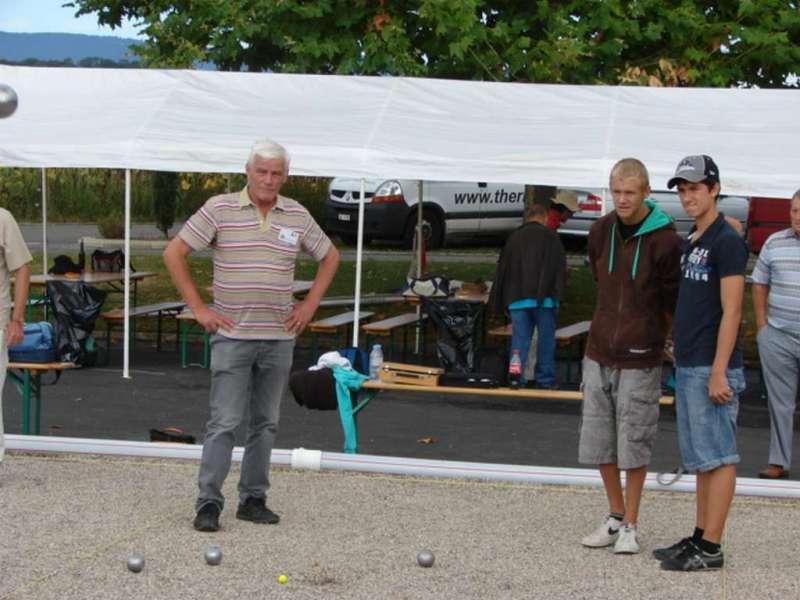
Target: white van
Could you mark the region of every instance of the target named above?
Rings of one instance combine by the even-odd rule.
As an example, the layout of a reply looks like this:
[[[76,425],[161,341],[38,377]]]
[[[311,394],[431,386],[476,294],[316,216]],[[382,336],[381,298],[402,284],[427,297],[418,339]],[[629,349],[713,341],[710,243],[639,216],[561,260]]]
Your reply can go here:
[[[524,185],[464,182],[427,182],[423,183],[423,229],[429,248],[440,248],[446,239],[457,237],[504,236],[521,224],[524,205]],[[387,180],[368,179],[365,183],[365,216],[364,231],[365,239],[402,240],[409,246],[416,225],[419,188],[417,180]],[[325,203],[325,228],[328,233],[338,235],[347,243],[354,243],[357,235],[358,206],[361,179],[335,178],[330,182],[328,198]],[[602,201],[599,190],[577,190],[580,210],[558,230],[564,235],[586,236],[592,223],[600,216]],[[659,203],[663,210],[675,218],[679,233],[688,232],[692,222],[685,214],[675,192],[654,192],[651,197]],[[720,209],[745,225],[747,218],[747,198],[729,196],[720,198]],[[607,201],[610,208],[611,199],[609,194]]]

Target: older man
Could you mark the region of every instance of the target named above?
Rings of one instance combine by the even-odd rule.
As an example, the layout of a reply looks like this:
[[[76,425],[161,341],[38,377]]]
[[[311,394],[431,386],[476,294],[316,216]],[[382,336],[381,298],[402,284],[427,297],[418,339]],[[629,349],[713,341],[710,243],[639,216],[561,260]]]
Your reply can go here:
[[[238,489],[239,501],[236,518],[253,522],[275,524],[280,518],[266,506],[271,452],[277,430],[280,403],[286,391],[296,335],[302,332],[313,316],[339,265],[339,254],[304,206],[278,193],[288,177],[290,158],[283,146],[267,140],[254,145],[246,165],[247,186],[239,192],[212,197],[188,221],[164,252],[164,260],[175,284],[199,323],[211,334],[211,370],[210,413],[199,472],[199,489],[194,526],[198,531],[217,531],[224,502],[222,487],[230,467],[235,431],[246,414],[250,415]],[[192,252],[211,246],[214,251],[214,304],[208,307],[202,300],[188,270],[186,257]],[[303,302],[292,303],[292,286],[297,253],[302,250],[320,262],[312,287]]]
[[[791,463],[793,426],[800,373],[800,189],[790,200],[790,217],[791,227],[770,236],[764,245],[752,274],[752,291],[755,316],[758,331],[757,338],[764,380],[767,388],[771,427],[769,459],[769,466],[759,473],[759,477],[769,479],[788,478]]]

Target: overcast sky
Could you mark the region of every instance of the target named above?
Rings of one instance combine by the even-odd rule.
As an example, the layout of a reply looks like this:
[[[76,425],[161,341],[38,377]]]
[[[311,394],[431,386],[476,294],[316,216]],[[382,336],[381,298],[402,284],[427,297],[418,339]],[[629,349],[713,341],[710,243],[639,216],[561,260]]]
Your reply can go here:
[[[25,32],[29,33],[46,32],[77,33],[95,35],[107,35],[130,38],[137,37],[136,29],[129,23],[118,29],[102,28],[97,25],[96,15],[85,15],[79,18],[74,17],[76,8],[61,6],[70,0],[0,0],[0,31],[9,32]]]

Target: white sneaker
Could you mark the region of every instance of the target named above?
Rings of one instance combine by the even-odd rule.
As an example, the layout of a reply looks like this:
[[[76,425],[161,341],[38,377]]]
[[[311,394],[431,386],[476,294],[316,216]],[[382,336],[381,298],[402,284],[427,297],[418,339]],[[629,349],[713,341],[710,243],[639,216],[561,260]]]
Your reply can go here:
[[[619,528],[619,535],[614,546],[614,554],[635,554],[640,552],[640,547],[637,540],[637,531],[635,525],[626,524]]]
[[[599,527],[590,534],[584,537],[581,541],[582,545],[589,547],[597,548],[606,547],[614,544],[618,537],[621,524],[618,520],[609,516]]]

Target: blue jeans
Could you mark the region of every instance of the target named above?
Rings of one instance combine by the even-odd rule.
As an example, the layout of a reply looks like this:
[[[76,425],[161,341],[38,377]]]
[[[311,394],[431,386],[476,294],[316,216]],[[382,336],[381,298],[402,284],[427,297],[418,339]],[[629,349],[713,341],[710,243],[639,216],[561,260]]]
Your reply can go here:
[[[555,340],[556,308],[525,308],[510,310],[512,325],[512,352],[519,349],[523,375],[534,330],[538,331],[537,358],[534,376],[537,383],[544,386],[555,384]],[[525,383],[523,379],[520,383]]]
[[[726,375],[733,397],[726,404],[715,404],[710,400],[708,387],[711,369],[710,365],[701,367],[677,367],[676,401],[678,440],[684,467],[690,471],[708,472],[724,465],[737,464],[740,460],[737,449],[736,441],[737,419],[740,393],[745,390],[745,380],[743,368],[728,369]]]
[[[240,503],[251,497],[264,499],[269,486],[269,472],[271,452],[278,426],[280,404],[287,389],[295,342],[291,340],[236,340],[217,334],[211,338],[211,369],[210,416],[204,441],[198,481],[199,493],[196,505],[197,511],[210,502],[222,509],[224,502],[222,487],[230,468],[236,430],[245,416],[250,414],[238,488]]]

